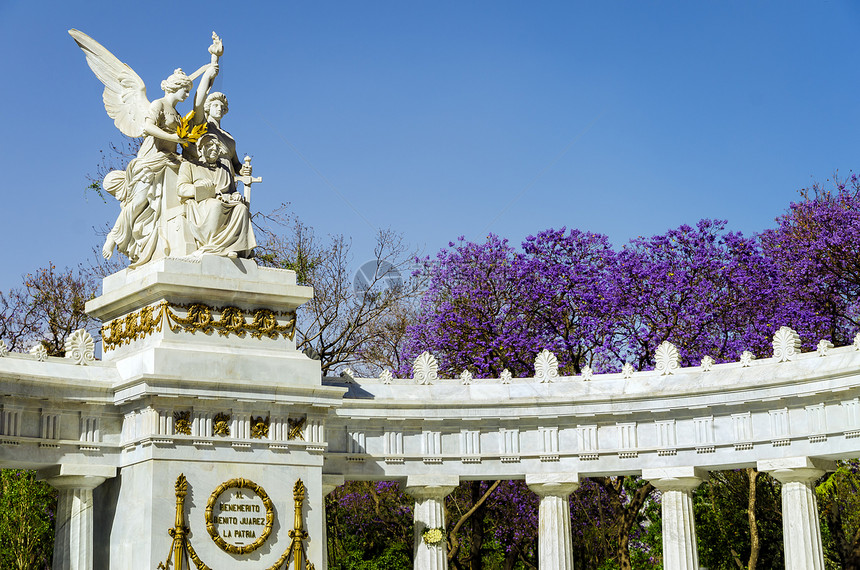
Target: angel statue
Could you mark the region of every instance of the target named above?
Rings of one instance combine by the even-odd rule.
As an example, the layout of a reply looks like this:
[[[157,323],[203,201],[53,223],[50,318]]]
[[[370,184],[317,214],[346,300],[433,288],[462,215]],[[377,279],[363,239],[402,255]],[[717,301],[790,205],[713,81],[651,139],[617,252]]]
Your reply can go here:
[[[181,256],[190,253],[198,247],[183,228],[184,207],[176,190],[178,173],[183,160],[177,152],[177,145],[190,146],[205,132],[205,123],[193,122],[193,112],[182,118],[175,107],[191,93],[194,78],[202,74],[201,89],[205,84],[205,91],[196,93],[195,104],[201,106],[218,70],[218,58],[224,52],[220,39],[213,31],[213,42],[209,49],[211,60],[189,76],[179,68],[160,84],[165,95],[149,103],[144,82],[128,65],[121,62],[103,46],[82,32],[73,29],[68,32],[84,52],[88,65],[104,85],[103,99],[106,111],[121,132],[129,137],[144,137],[140,150],[124,171],[111,171],[104,179],[104,189],[120,201],[121,211],[105,242],[102,252],[105,258],[110,258],[115,248],[129,257],[131,269],[168,255]]]

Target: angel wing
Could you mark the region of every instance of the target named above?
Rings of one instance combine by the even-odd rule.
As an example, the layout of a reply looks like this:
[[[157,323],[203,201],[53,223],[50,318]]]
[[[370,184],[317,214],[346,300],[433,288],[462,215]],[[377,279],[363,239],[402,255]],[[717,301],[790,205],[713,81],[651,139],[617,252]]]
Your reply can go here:
[[[143,135],[144,121],[149,111],[150,103],[146,96],[146,90],[143,80],[126,64],[120,61],[104,47],[87,35],[75,29],[70,29],[69,33],[85,54],[88,65],[104,85],[103,100],[107,113],[114,121],[117,128],[124,134],[131,137],[139,137]]]

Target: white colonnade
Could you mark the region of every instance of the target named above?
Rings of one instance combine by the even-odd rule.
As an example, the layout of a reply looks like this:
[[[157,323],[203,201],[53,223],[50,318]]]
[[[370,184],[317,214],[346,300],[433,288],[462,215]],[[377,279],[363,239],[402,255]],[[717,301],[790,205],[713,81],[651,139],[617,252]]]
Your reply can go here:
[[[782,505],[786,570],[824,570],[824,561],[817,507],[813,483],[828,471],[836,468],[834,462],[804,457],[759,463],[758,469],[768,473],[782,483]],[[692,492],[709,478],[707,471],[693,466],[642,470],[642,476],[661,492],[663,552],[663,569],[668,570],[698,570],[699,566]],[[573,548],[571,532],[569,497],[579,486],[579,473],[526,475],[526,485],[540,497],[538,532],[538,561],[540,570],[573,570]],[[415,547],[414,570],[439,570],[448,567],[444,542],[429,547],[421,538],[427,528],[444,528],[444,499],[456,486],[457,482],[451,478],[425,479],[421,485],[418,479],[411,478],[405,491],[415,499]]]
[[[229,556],[209,540],[200,509],[207,494],[233,478],[250,478],[277,498],[276,514],[282,522],[293,508],[293,496],[282,482],[302,479],[307,487],[305,518],[308,556],[317,568],[325,568],[324,497],[344,480],[398,480],[415,500],[415,569],[447,569],[444,536],[432,529],[445,530],[444,498],[463,480],[523,479],[539,497],[540,568],[573,569],[569,497],[584,477],[639,474],[662,493],[664,566],[668,570],[698,568],[692,492],[713,470],[755,467],[782,482],[786,565],[791,570],[824,568],[813,484],[834,465],[832,459],[860,457],[860,344],[803,354],[790,350],[793,336],[783,331],[774,338],[774,357],[682,368],[669,361],[652,371],[560,376],[551,354],[539,355],[532,378],[475,379],[469,374],[441,380],[432,356],[421,355],[412,378],[319,377],[319,365],[296,351],[293,338],[195,332],[181,282],[210,283],[211,303],[232,303],[237,297],[233,280],[280,311],[278,327],[288,329],[290,311],[311,293],[284,281],[280,273],[214,258],[199,265],[164,261],[136,276],[113,277],[116,294],[103,296],[104,321],[127,322],[130,307],[139,325],[151,326],[142,337],[117,327],[115,345],[102,362],[0,353],[0,467],[34,468],[60,491],[55,569],[156,567],[174,516],[174,483],[183,471],[196,498],[185,507],[198,555],[209,561]],[[154,326],[143,312],[145,307],[182,318],[189,329]],[[270,565],[289,541],[286,523],[265,554]],[[93,505],[93,488],[119,473],[102,495],[106,505]],[[133,297],[152,279],[148,298]],[[93,511],[103,508],[109,519],[93,521]],[[101,535],[94,553],[93,533]]]

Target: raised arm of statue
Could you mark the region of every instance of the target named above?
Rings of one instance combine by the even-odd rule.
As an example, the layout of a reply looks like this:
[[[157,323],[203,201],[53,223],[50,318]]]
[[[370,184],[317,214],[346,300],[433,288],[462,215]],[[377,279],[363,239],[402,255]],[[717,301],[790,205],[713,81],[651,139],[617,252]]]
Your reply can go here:
[[[219,71],[219,67],[217,63],[212,63],[207,66],[202,76],[195,95],[194,104],[194,119],[195,123],[201,123],[206,121],[204,106],[206,98]]]
[[[211,62],[207,65],[202,67],[192,75],[192,79],[202,71],[203,75],[197,89],[194,102],[194,109],[195,123],[205,122],[204,104],[206,98],[219,71],[219,59],[223,52],[223,44],[219,36],[213,30],[212,35],[213,42],[208,49],[211,56]]]

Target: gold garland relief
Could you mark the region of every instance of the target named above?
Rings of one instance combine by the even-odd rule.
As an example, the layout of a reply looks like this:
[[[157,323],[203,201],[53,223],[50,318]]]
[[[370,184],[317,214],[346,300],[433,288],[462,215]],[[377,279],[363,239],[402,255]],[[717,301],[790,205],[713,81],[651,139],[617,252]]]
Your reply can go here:
[[[202,304],[180,305],[163,301],[155,305],[149,306],[103,325],[101,333],[104,346],[110,350],[144,338],[156,332],[161,332],[165,321],[172,332],[181,331],[195,333],[199,331],[208,334],[215,332],[222,336],[233,334],[243,338],[246,333],[257,339],[264,337],[276,339],[282,336],[292,340],[295,334],[296,312],[277,312],[267,309],[258,309],[247,315],[238,307],[212,307]],[[278,325],[278,316],[284,316],[290,319],[283,325]],[[176,313],[174,309],[185,310],[185,317]],[[220,313],[218,318],[213,317],[213,313]]]

